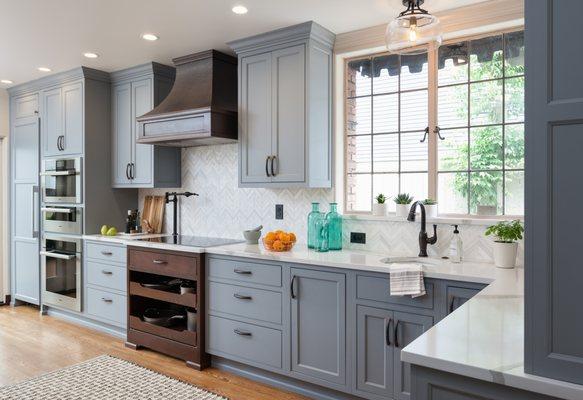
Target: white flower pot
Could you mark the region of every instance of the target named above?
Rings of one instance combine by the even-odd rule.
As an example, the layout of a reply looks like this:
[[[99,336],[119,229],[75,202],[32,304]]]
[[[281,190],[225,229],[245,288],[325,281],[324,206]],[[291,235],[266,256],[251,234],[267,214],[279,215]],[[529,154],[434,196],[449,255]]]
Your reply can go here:
[[[496,266],[500,268],[511,269],[515,267],[517,254],[518,242],[510,243],[498,242],[496,241],[493,248],[494,262]]]
[[[396,216],[398,217],[402,217],[406,218],[408,215],[411,205],[409,204],[396,204]]]
[[[426,215],[427,218],[433,218],[437,217],[438,213],[438,205],[436,204],[432,205],[425,205]]]
[[[381,204],[377,203],[373,203],[373,206],[372,211],[374,216],[386,216],[387,212],[386,205],[385,203]]]

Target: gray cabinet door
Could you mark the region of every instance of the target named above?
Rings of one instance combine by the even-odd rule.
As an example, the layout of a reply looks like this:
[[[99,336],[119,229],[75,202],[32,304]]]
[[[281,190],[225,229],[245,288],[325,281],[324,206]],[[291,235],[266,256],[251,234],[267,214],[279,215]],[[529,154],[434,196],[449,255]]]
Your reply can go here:
[[[447,314],[451,313],[461,306],[466,302],[479,293],[481,289],[474,289],[461,287],[451,286],[447,286],[446,292],[447,310]]]
[[[131,99],[131,83],[114,86],[112,90],[112,136],[113,152],[112,156],[113,186],[121,186],[130,185],[129,170],[132,159],[132,148],[134,140],[132,136]]]
[[[132,116],[131,120],[132,124],[132,132],[131,136],[132,142],[133,165],[131,170],[132,176],[132,184],[139,186],[154,185],[154,180],[153,171],[154,167],[153,150],[153,145],[135,143],[138,130],[136,118],[152,110],[153,106],[153,90],[152,85],[153,83],[151,78],[147,78],[136,82],[132,82],[131,86],[132,90]]]
[[[393,363],[394,357],[393,336],[394,320],[392,311],[388,310],[358,305],[356,319],[356,388],[358,392],[364,392],[376,395],[382,398],[389,398],[393,396]]]
[[[292,362],[291,369],[293,374],[305,379],[322,384],[332,383],[338,385],[346,385],[346,323],[345,318],[346,304],[345,278],[344,274],[292,268],[291,272],[292,282],[291,316]]]
[[[41,124],[42,134],[43,156],[55,156],[61,154],[60,145],[61,138],[64,134],[63,127],[63,112],[62,89],[60,88],[44,91],[42,94],[42,115]]]
[[[305,182],[305,152],[306,146],[305,109],[306,103],[305,90],[306,84],[305,79],[305,49],[304,44],[272,52],[272,130],[273,134],[271,154],[275,157],[273,182]]]
[[[40,296],[39,227],[39,193],[38,189],[39,171],[39,117],[24,118],[14,119],[11,136],[12,167],[11,184],[11,262],[12,294],[14,299],[23,301],[38,305]]]
[[[63,138],[61,142],[62,149],[61,154],[66,155],[83,154],[84,126],[84,106],[83,85],[80,81],[73,84],[62,87],[63,115]]]
[[[583,2],[574,0],[530,0],[525,2],[526,84],[526,115],[525,142],[526,148],[525,239],[525,372],[583,385],[583,321],[579,296],[583,277],[579,252],[583,214],[572,211],[574,202],[583,195],[581,180],[581,151],[583,144],[583,69],[578,67],[583,61],[583,53],[573,49],[580,49],[583,32],[580,16],[583,12]]]
[[[268,159],[272,154],[272,59],[271,52],[242,58],[240,65],[240,104],[239,114],[241,134],[240,141],[240,178],[242,183],[259,183],[272,182],[268,170]]]
[[[433,324],[433,317],[394,311],[394,318],[395,325],[394,336],[394,394],[394,398],[400,400],[409,400],[411,397],[411,368],[410,364],[402,362],[400,354],[402,349],[430,328]]]

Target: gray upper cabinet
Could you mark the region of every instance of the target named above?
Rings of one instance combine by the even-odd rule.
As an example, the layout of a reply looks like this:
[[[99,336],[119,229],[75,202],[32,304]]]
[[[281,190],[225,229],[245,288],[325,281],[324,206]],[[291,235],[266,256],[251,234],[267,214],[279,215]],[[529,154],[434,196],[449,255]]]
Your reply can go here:
[[[332,51],[335,35],[312,21],[229,43],[239,56],[239,187],[331,187],[332,152],[331,145],[332,129],[331,106]]]
[[[296,268],[291,268],[291,353],[291,370],[293,375],[305,380],[331,387],[342,387],[346,385],[346,278],[344,274]]]
[[[11,213],[11,290],[13,300],[19,300],[38,305],[40,297],[39,227],[39,207],[40,203],[39,192],[39,125],[38,108],[39,98],[37,94],[12,99],[11,110]]]
[[[525,46],[529,50],[525,53],[526,71],[526,112],[525,145],[526,149],[525,236],[525,368],[527,373],[583,384],[583,321],[579,296],[583,272],[579,258],[580,234],[583,214],[571,212],[573,201],[583,195],[581,180],[581,151],[583,144],[583,69],[575,67],[583,61],[583,54],[573,49],[580,49],[583,30],[579,17],[583,11],[583,2],[572,0],[533,0],[525,2]]]
[[[137,118],[151,110],[164,99],[171,89],[174,78],[174,68],[155,63],[150,63],[140,66],[112,73],[112,156],[112,186],[118,188],[181,187],[181,152],[179,148],[158,146],[136,143],[138,128]]]
[[[70,84],[42,91],[42,103],[41,112],[42,114],[41,125],[43,155],[48,157],[66,155],[75,155],[83,153],[84,122],[83,121],[84,100],[83,91],[83,83],[81,81]]]

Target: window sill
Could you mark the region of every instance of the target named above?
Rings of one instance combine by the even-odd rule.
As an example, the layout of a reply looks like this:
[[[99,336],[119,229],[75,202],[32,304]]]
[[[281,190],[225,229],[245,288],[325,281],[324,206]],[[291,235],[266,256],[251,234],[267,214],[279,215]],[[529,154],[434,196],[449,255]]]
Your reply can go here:
[[[493,225],[499,222],[513,220],[517,219],[524,220],[524,216],[489,216],[485,217],[475,216],[449,216],[445,215],[426,219],[427,223],[436,224],[446,224],[467,225],[488,226]],[[398,217],[393,214],[386,216],[374,216],[370,214],[344,214],[343,217],[348,220],[376,221],[399,222],[408,222],[405,217]],[[419,216],[416,220],[419,221]]]

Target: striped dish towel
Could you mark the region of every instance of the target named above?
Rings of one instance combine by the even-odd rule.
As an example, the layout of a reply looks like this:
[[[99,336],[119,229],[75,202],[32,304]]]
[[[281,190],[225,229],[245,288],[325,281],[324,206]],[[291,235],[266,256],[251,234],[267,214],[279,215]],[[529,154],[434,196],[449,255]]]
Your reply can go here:
[[[392,264],[390,274],[390,296],[402,296],[409,295],[413,298],[417,297],[424,296],[426,293],[422,268],[422,265],[414,263],[408,264]]]

